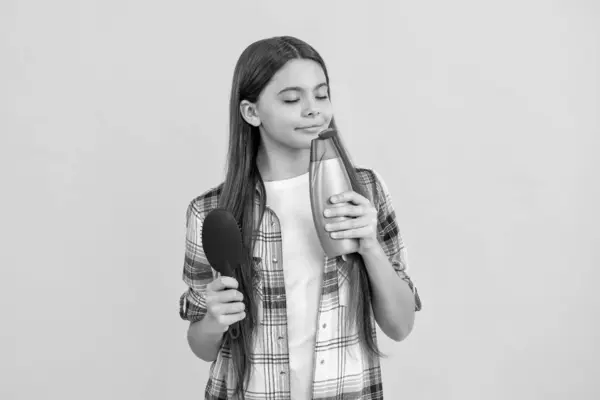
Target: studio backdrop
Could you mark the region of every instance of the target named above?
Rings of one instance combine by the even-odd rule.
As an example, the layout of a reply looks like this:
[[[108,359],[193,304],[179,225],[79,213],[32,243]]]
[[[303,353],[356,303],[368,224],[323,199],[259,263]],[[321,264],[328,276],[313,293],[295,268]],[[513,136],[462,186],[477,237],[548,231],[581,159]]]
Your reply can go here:
[[[0,325],[0,398],[8,400],[51,399],[202,399],[210,365],[193,356],[186,341],[187,323],[179,319],[185,239],[185,212],[190,200],[223,180],[228,130],[228,101],[235,62],[245,47],[256,40],[277,35],[293,35],[313,45],[324,58],[330,72],[332,99],[340,132],[355,163],[378,170],[389,187],[408,252],[410,273],[424,302],[410,337],[397,344],[378,334],[386,358],[382,363],[386,399],[552,400],[600,398],[599,212],[600,4],[592,1],[347,1],[77,1],[2,1],[0,8],[0,142],[1,178]]]

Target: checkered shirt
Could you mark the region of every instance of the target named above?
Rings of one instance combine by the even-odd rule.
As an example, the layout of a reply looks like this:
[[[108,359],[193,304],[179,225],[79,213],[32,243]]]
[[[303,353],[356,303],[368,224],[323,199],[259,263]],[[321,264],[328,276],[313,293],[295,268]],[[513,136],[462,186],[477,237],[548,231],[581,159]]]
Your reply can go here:
[[[350,295],[343,263],[340,258],[323,258],[324,271],[314,354],[313,399],[357,399],[368,400],[383,399],[382,379],[379,360],[366,358],[361,351],[357,331],[352,327],[346,328],[344,322],[348,316]],[[264,379],[252,379],[245,393],[246,400],[290,400],[289,358],[287,340],[286,296],[284,281],[281,228],[277,216],[268,206],[261,221],[253,256],[260,270],[260,277],[257,293],[259,323],[257,325],[255,348],[250,356],[252,367]],[[182,277],[188,288],[180,298],[180,318],[193,322],[201,320],[207,312],[205,294],[207,284],[220,275],[209,265],[202,247],[201,234],[203,221],[208,212],[217,207],[222,185],[206,192],[193,200],[187,210],[185,259]],[[408,284],[414,295],[416,312],[421,309],[420,297],[407,272],[406,253],[389,192],[381,177],[373,169],[357,168],[359,180],[366,188],[370,199],[378,210],[378,231],[381,245],[398,275]],[[230,350],[225,343],[219,350],[216,360],[212,363],[205,391],[205,399],[210,400],[234,399],[235,376]],[[255,212],[258,213],[258,199]]]

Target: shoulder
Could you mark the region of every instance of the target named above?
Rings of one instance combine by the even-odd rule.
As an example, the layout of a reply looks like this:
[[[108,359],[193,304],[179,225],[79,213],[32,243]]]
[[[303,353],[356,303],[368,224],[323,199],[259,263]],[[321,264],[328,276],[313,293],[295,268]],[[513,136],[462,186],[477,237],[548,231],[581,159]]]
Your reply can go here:
[[[191,200],[188,206],[187,213],[187,218],[193,215],[197,217],[201,217],[209,212],[214,209],[218,207],[219,201],[223,186],[223,182],[217,186],[211,188],[207,190],[203,193]]]

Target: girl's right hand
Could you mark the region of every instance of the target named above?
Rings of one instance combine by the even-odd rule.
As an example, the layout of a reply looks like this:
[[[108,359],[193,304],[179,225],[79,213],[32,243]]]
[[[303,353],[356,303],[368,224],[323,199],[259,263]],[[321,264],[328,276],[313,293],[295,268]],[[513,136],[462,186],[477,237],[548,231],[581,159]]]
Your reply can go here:
[[[224,332],[228,330],[229,326],[241,320],[246,316],[242,293],[237,290],[238,286],[237,280],[231,277],[222,276],[210,282],[207,286],[206,298],[207,310],[207,316],[215,325],[216,329],[220,332]]]

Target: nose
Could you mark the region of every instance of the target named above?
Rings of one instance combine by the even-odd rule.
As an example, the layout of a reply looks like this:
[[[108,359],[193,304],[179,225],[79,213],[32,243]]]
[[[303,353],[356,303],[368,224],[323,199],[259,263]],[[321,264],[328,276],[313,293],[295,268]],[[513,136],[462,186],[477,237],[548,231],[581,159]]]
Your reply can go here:
[[[309,117],[313,118],[319,116],[321,113],[317,106],[315,101],[311,100],[307,100],[307,101],[304,108],[302,113],[303,117]]]

